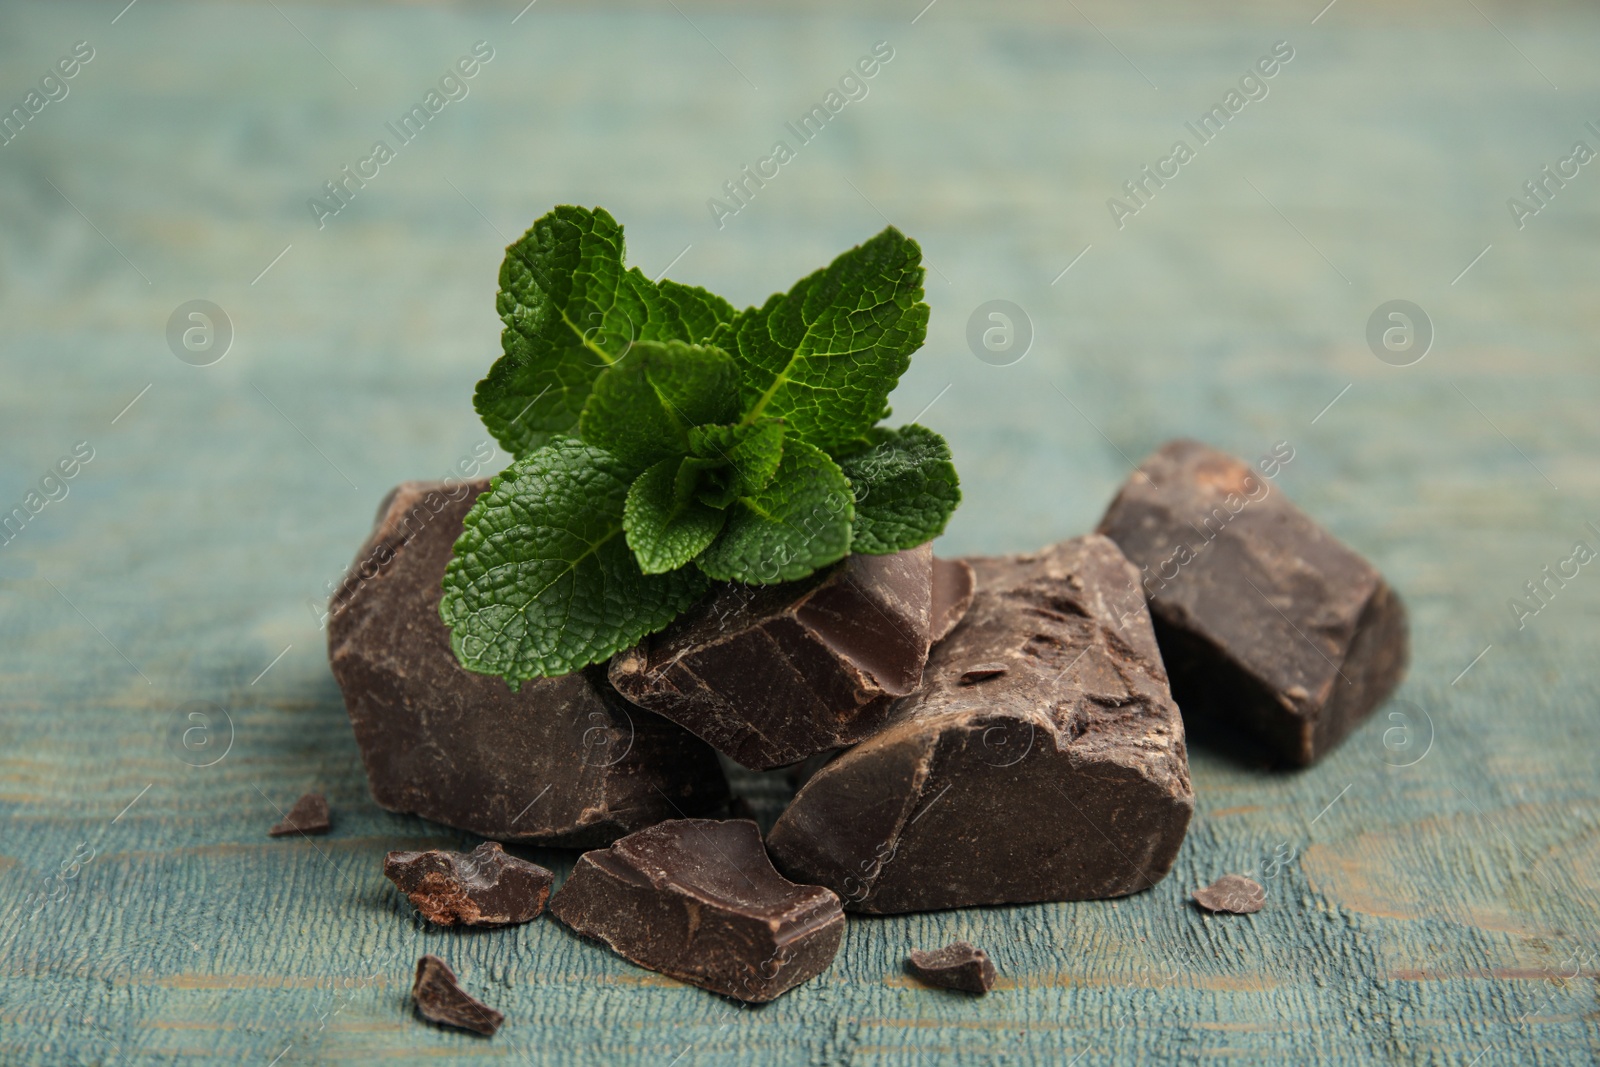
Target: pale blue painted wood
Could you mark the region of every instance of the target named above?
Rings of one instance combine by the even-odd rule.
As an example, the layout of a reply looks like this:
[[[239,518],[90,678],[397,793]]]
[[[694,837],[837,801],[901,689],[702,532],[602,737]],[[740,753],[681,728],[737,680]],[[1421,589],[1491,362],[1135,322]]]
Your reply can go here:
[[[1000,6],[892,4],[802,12],[693,5],[638,11],[502,4],[455,8],[141,3],[0,8],[0,105],[15,101],[81,39],[96,55],[0,154],[1,506],[10,507],[80,440],[95,456],[0,558],[0,1013],[0,1060],[10,1063],[496,1061],[559,1065],[1268,1062],[1575,1063],[1595,1058],[1600,794],[1594,774],[1598,579],[1586,567],[1520,632],[1506,601],[1597,524],[1594,250],[1600,177],[1585,167],[1519,232],[1505,200],[1600,122],[1592,11],[1480,5],[1435,5],[1380,12],[1369,5],[1220,7]],[[765,1009],[745,1011],[630,966],[548,922],[484,935],[415,927],[378,870],[388,848],[471,841],[371,803],[311,609],[354,552],[382,492],[396,480],[441,474],[482,439],[468,395],[498,347],[492,297],[501,246],[539,213],[563,200],[605,205],[627,225],[634,262],[754,302],[892,220],[924,243],[930,267],[931,336],[894,402],[950,436],[968,492],[944,551],[1014,551],[1086,531],[1139,455],[1181,433],[1251,456],[1291,441],[1287,492],[1389,573],[1412,607],[1417,658],[1399,701],[1317,769],[1283,777],[1194,753],[1198,816],[1174,873],[1154,891],[1123,901],[858,920],[826,975]],[[881,40],[895,49],[868,89],[719,231],[705,204]],[[1119,230],[1105,204],[1281,39],[1296,53],[1254,101]],[[320,231],[305,203],[481,39],[495,57]],[[405,1002],[412,964],[436,950],[511,1021],[489,1042],[419,1024]],[[1007,982],[982,1002],[913,987],[899,970],[905,951],[959,937],[987,946]],[[223,305],[237,329],[229,356],[207,369],[175,360],[162,331],[175,306],[199,297]],[[1427,359],[1400,369],[1374,359],[1363,336],[1372,309],[1399,297],[1425,307],[1438,332]],[[1023,305],[1036,331],[1026,359],[997,369],[967,351],[967,315],[994,297]],[[1183,903],[1193,886],[1244,869],[1267,881],[1269,908],[1251,919],[1206,919]],[[215,767],[187,767],[169,746],[194,700],[227,710],[233,746]],[[329,793],[338,827],[315,845],[266,839],[275,810],[313,786]],[[769,821],[783,792],[769,780],[744,783]],[[61,894],[30,921],[26,894]],[[75,879],[51,873],[94,850]],[[536,853],[564,875],[571,857]]]

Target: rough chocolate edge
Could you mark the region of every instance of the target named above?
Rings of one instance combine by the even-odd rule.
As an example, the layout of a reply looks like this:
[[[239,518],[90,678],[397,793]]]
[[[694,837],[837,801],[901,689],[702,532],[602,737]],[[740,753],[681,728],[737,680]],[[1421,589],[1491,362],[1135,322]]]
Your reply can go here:
[[[970,564],[962,559],[933,558],[933,584],[931,636],[934,645],[949,635],[966,615],[976,594],[976,576]]]
[[[1182,720],[1169,692],[1134,569],[1108,537],[1092,535],[1027,556],[973,560],[979,576],[979,599],[956,634],[930,658],[929,673],[958,673],[963,641],[976,641],[995,618],[1032,612],[1061,621],[1085,613],[1072,600],[1090,594],[1059,586],[1060,609],[1031,602],[1039,593],[1025,568],[1070,559],[1076,571],[1103,569],[1097,624],[1107,647],[1142,663],[1155,703],[1147,709],[1168,731],[1164,743],[1117,710],[1087,712],[1087,694],[1076,690],[1076,706],[1048,714],[1038,708],[984,712],[971,706],[947,712],[922,707],[926,693],[903,700],[891,727],[837,757],[809,780],[780,819],[768,841],[775,862],[791,879],[828,886],[845,899],[847,911],[890,913],[966,906],[1119,896],[1149,888],[1169,873],[1193,812]],[[1039,822],[1041,805],[1057,805],[1049,817],[1071,826],[1082,853],[1094,854],[1096,870],[1071,869],[1066,846],[1056,848],[1050,884],[1038,883],[1035,866],[996,863],[987,884],[970,870],[990,843],[976,838],[964,805],[974,810],[1008,789],[1031,800],[1015,819]],[[1023,761],[976,776],[970,772],[1007,745],[1049,747],[1048,759]],[[928,841],[970,840],[968,871],[946,857],[916,855]],[[1048,831],[1020,831],[1021,852],[1047,853],[1057,843]],[[1139,846],[1133,856],[1109,839],[1095,819],[1120,820],[1117,831]],[[1069,787],[1091,778],[1103,784],[1099,798],[1116,797],[1104,804]],[[1126,590],[1130,605],[1119,614],[1109,598]],[[1066,792],[1058,788],[1063,767],[1073,768]],[[1007,773],[1036,775],[1034,782],[1008,780]],[[923,822],[907,841],[906,827]],[[996,826],[1023,825],[1001,818]],[[1126,638],[1115,633],[1131,622]]]

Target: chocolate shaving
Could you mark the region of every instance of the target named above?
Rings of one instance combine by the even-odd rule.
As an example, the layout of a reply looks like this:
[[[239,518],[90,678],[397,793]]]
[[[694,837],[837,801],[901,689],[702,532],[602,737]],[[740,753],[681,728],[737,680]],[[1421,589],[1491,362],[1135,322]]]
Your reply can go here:
[[[960,674],[960,684],[968,685],[1007,673],[1009,667],[1005,664],[996,662],[981,664],[967,669]]]
[[[412,993],[417,1011],[429,1021],[492,1036],[502,1024],[505,1018],[502,1013],[487,1006],[462,990],[452,969],[439,957],[429,954],[419,958]]]
[[[275,837],[284,836],[298,833],[314,835],[326,834],[331,829],[330,812],[325,795],[318,793],[306,793],[299,798],[286,816],[269,830],[269,835]]]
[[[985,951],[965,941],[957,941],[940,949],[928,952],[912,950],[907,961],[908,969],[917,977],[928,984],[983,995],[994,986],[997,975],[995,966]]]
[[[1260,884],[1245,876],[1229,874],[1218,879],[1209,886],[1195,891],[1192,895],[1193,900],[1209,912],[1225,912],[1237,914],[1251,914],[1261,910],[1265,901],[1265,890]]]

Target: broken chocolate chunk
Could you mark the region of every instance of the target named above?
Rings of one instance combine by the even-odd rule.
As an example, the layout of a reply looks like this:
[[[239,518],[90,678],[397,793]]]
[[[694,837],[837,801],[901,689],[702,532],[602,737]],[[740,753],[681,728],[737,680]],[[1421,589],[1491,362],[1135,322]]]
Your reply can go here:
[[[500,926],[528,922],[541,914],[551,891],[553,873],[541,866],[507,855],[500,844],[487,841],[469,854],[439,850],[420,852],[391,851],[385,859],[384,874],[402,890],[426,919],[438,925]]]
[[[974,572],[968,563],[959,559],[944,559],[935,557],[933,561],[931,625],[932,643],[940,642],[951,633],[969,609],[976,589]]]
[[[753,821],[671,820],[623,838],[608,849],[586,852],[550,903],[550,913],[582,935],[601,940],[635,964],[744,1002],[767,1002],[818,974],[830,964],[842,940],[845,920],[837,897],[825,888],[788,882],[773,868]]]
[[[986,952],[965,941],[957,941],[940,949],[928,952],[913,950],[908,957],[908,967],[915,976],[931,985],[979,994],[987,993],[997,978],[996,968]]]
[[[996,663],[978,664],[961,672],[960,679],[961,684],[972,684],[1007,673],[1009,669],[1005,663]]]
[[[1226,912],[1238,914],[1251,914],[1261,910],[1265,901],[1265,890],[1260,884],[1245,876],[1229,874],[1221,877],[1209,886],[1197,890],[1191,895],[1194,901],[1210,912]]]
[[[269,830],[269,836],[284,836],[298,833],[312,835],[325,834],[331,830],[330,810],[325,795],[318,793],[306,793],[299,798],[286,816]]]
[[[1238,735],[1265,748],[1271,761],[1292,766],[1310,765],[1332,748],[1392,693],[1404,674],[1408,657],[1408,629],[1404,604],[1374,568],[1299,510],[1261,473],[1240,460],[1191,440],[1168,442],[1145,461],[1109,507],[1100,525],[1139,569],[1175,697],[1196,731]]]
[[[933,556],[927,544],[891,555],[853,555],[835,567],[801,581],[763,587],[724,583],[667,628],[613,658],[609,677],[620,693],[636,704],[677,722],[741,765],[764,770],[795,763],[815,753],[857,741],[880,726],[893,700],[917,690],[932,639]]]
[[[330,606],[329,647],[332,670],[342,689],[375,800],[387,810],[415,814],[489,838],[574,847],[598,846],[667,817],[713,811],[727,798],[726,783],[714,751],[680,727],[629,704],[614,692],[600,666],[566,676],[528,681],[514,693],[502,679],[470,672],[458,665],[439,611],[442,577],[466,513],[488,483],[480,482],[407,482],[392,492],[380,510],[376,527]]]
[[[1089,535],[1029,555],[973,559],[979,590],[965,620],[930,656],[922,691],[897,703],[888,726],[815,771],[777,822],[767,841],[775,863],[789,878],[831,887],[856,912],[893,913],[994,904],[1091,899],[1127,895],[1152,886],[1169,872],[1194,809],[1181,717],[1172,699],[1134,570],[1110,540]],[[1004,663],[1008,670],[978,684],[963,684],[962,675],[974,664]]]
[[[417,1011],[425,1018],[433,1022],[492,1036],[504,1021],[504,1014],[484,1004],[462,990],[452,969],[439,957],[429,954],[419,958],[412,993]]]

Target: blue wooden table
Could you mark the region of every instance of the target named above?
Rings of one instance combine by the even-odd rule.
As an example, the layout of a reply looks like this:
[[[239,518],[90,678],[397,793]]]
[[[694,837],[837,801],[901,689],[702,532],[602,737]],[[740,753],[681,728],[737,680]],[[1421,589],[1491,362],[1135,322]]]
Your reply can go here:
[[[1185,4],[901,2],[822,6],[476,4],[448,7],[99,0],[0,7],[0,105],[13,115],[0,146],[0,509],[24,508],[0,551],[0,1062],[11,1064],[493,1062],[544,1064],[1390,1063],[1571,1065],[1600,1057],[1600,783],[1596,776],[1600,564],[1573,563],[1575,541],[1600,549],[1596,264],[1600,164],[1579,162],[1575,142],[1600,150],[1599,16],[1587,7],[1450,2]],[[1277,484],[1388,574],[1412,609],[1415,663],[1399,696],[1319,767],[1270,775],[1202,747],[1191,754],[1198,812],[1173,874],[1152,891],[1124,900],[854,920],[832,969],[771,1006],[747,1010],[627,964],[548,921],[486,934],[419,927],[379,871],[389,848],[473,845],[468,836],[375,807],[325,657],[319,611],[390,484],[443,474],[485,441],[469,393],[499,349],[493,295],[502,246],[559,202],[605,205],[627,226],[632,263],[754,303],[892,221],[924,244],[933,324],[893,403],[949,436],[967,492],[943,553],[1023,550],[1089,530],[1133,462],[1170,436],[1194,435],[1252,459],[1287,441],[1294,455]],[[438,952],[509,1023],[490,1041],[421,1024],[407,1005],[411,969],[420,953]],[[906,951],[962,937],[987,947],[1005,977],[982,1001],[917,987],[900,969]],[[1186,894],[1225,872],[1255,872],[1270,898],[1255,917],[1204,917]],[[326,791],[337,826],[325,839],[269,840],[264,831],[306,789]],[[1017,305],[1013,348],[970,346],[969,319],[991,299]],[[738,779],[768,824],[786,797],[781,777]],[[762,185],[743,179],[783,140],[793,153]],[[182,309],[208,300],[212,333]],[[530,852],[565,876],[571,855]],[[878,48],[875,75],[844,79]]]

